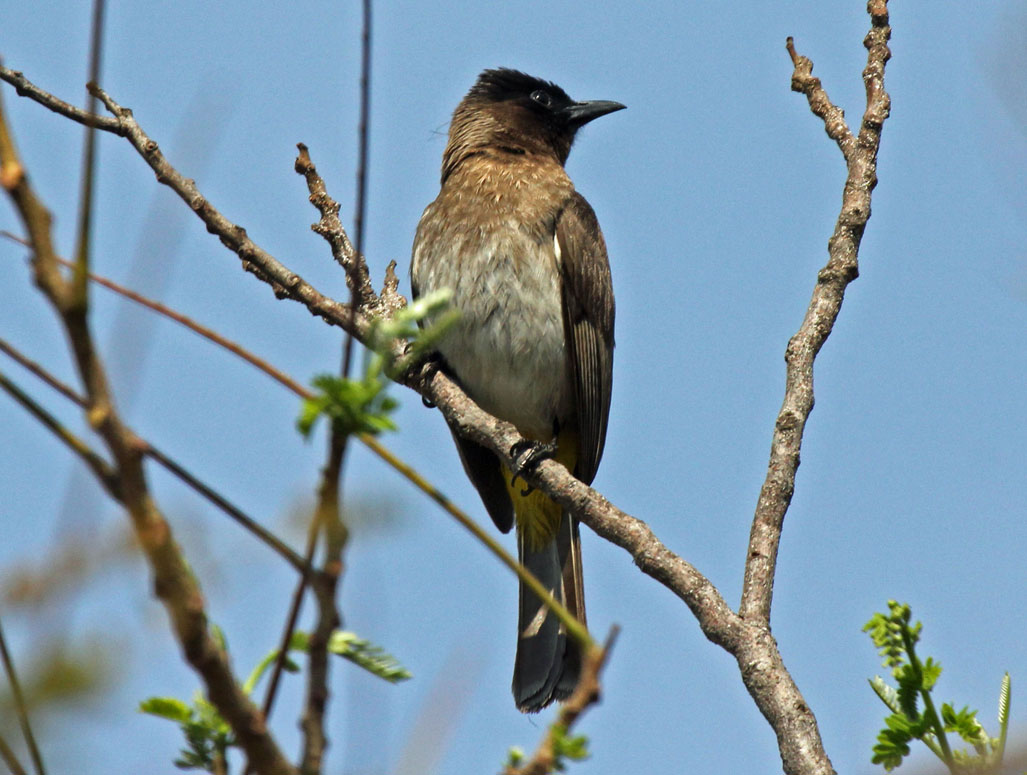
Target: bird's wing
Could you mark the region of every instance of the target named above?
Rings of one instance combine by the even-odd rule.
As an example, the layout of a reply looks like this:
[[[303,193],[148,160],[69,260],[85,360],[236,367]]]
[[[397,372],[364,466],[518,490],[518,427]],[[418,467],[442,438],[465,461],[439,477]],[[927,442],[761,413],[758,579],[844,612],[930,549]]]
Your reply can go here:
[[[611,395],[614,336],[614,300],[606,246],[594,212],[583,196],[575,192],[557,219],[555,242],[562,275],[564,322],[573,369],[577,409],[577,422],[580,439],[575,475],[588,485],[593,481],[604,448]]]

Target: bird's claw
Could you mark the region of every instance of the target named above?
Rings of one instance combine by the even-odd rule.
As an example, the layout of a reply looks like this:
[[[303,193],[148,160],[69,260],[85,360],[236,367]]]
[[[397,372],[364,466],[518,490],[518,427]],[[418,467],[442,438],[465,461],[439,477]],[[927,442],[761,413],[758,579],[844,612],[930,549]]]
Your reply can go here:
[[[440,356],[436,353],[431,353],[424,359],[423,366],[423,378],[424,384],[427,384],[435,374],[437,372],[442,370],[442,362]],[[436,403],[426,396],[421,396],[422,403],[426,408],[433,409],[437,407]],[[407,351],[411,348],[413,343],[407,343]]]
[[[553,458],[557,450],[557,445],[553,442],[547,443],[524,439],[511,446],[510,454],[514,459],[514,467],[511,482],[511,487],[515,484],[518,478],[524,479],[523,474],[538,465],[541,461]],[[523,496],[527,496],[535,489],[526,483],[526,488],[519,493]]]

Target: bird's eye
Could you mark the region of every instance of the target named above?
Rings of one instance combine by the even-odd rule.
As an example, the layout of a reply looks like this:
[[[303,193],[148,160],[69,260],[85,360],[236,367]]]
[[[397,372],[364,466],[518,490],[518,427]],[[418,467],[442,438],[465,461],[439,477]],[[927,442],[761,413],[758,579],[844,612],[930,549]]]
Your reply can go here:
[[[551,107],[552,101],[551,95],[547,92],[543,90],[536,90],[530,94],[530,98],[544,107]]]

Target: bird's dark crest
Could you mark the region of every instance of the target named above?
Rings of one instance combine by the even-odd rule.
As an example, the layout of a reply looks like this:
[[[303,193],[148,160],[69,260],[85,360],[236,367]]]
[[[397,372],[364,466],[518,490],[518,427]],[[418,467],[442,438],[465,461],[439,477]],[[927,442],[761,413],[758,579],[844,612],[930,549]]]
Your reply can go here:
[[[547,91],[556,101],[570,103],[571,99],[562,88],[555,84],[513,69],[505,68],[497,68],[484,70],[479,76],[477,81],[468,94],[468,98],[478,98],[496,102],[524,97],[537,90]]]

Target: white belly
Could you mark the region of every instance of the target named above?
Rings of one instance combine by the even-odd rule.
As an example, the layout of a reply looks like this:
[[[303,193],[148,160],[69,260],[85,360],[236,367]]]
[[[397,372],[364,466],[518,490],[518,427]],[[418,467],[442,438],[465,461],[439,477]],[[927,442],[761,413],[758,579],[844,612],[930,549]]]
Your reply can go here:
[[[522,433],[544,441],[552,438],[554,419],[569,416],[572,400],[563,324],[560,278],[551,244],[538,245],[515,228],[494,231],[487,249],[451,242],[444,246],[424,246],[413,259],[413,280],[423,294],[446,286],[453,290],[453,304],[462,315],[438,348],[469,395],[486,411],[517,426]],[[439,250],[447,257],[424,255]]]

